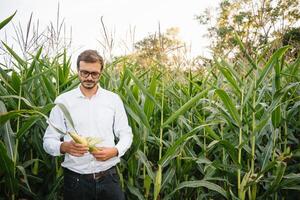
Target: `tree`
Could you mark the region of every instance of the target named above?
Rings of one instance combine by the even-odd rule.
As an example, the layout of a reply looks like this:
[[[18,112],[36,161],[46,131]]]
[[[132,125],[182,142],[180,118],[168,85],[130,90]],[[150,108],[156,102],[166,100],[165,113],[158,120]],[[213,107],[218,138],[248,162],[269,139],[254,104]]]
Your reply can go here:
[[[293,28],[289,30],[283,35],[282,40],[282,45],[291,45],[292,49],[290,53],[290,57],[295,58],[297,58],[299,56],[300,50],[300,27],[298,28]]]
[[[158,62],[162,64],[166,64],[170,66],[178,65],[182,64],[183,60],[184,51],[186,50],[186,44],[178,38],[179,29],[174,27],[166,30],[166,33],[152,34],[145,38],[135,43],[134,48],[135,46],[135,51],[134,55],[136,58],[138,63],[146,67],[154,63]]]
[[[271,42],[283,39],[283,36],[290,28],[298,25],[300,17],[300,9],[299,11],[300,2],[293,0],[227,0],[221,2],[218,9],[218,15],[214,21],[211,11],[207,9],[204,14],[197,16],[197,18],[201,25],[208,25],[208,36],[212,39],[211,48],[215,56],[221,55],[231,57],[236,57],[240,52],[233,33],[236,32],[244,44],[248,53],[253,56],[256,52],[260,52],[262,47],[267,46]]]

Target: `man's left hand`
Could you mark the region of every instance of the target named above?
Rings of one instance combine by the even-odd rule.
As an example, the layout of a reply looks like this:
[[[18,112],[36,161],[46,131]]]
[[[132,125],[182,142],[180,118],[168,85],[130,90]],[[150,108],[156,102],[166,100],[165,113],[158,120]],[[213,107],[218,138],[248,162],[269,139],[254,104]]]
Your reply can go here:
[[[103,147],[99,148],[97,149],[99,150],[91,152],[92,154],[96,159],[96,160],[101,161],[105,161],[109,159],[118,155],[118,151],[117,148],[113,147]]]

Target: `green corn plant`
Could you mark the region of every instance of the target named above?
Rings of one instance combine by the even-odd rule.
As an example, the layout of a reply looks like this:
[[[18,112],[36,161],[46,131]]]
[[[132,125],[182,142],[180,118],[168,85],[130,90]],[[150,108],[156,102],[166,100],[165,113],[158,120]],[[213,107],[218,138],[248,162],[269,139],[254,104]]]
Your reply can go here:
[[[10,69],[0,68],[0,83],[1,97],[10,112],[1,112],[1,126],[8,127],[4,124],[10,123],[15,133],[12,139],[14,143],[12,163],[13,163],[13,173],[9,173],[14,179],[20,181],[14,191],[6,189],[0,192],[11,198],[17,198],[25,195],[31,198],[44,198],[49,195],[50,196],[57,195],[57,192],[61,185],[61,178],[60,176],[62,172],[60,166],[61,158],[52,159],[43,151],[42,144],[42,137],[46,126],[47,126],[41,114],[47,115],[53,106],[53,102],[56,96],[59,92],[54,91],[59,87],[60,91],[68,90],[69,86],[74,87],[71,83],[73,79],[69,79],[70,66],[70,62],[63,58],[64,73],[60,73],[59,77],[60,83],[53,81],[58,79],[57,74],[52,66],[61,65],[58,61],[63,55],[66,58],[66,53],[59,55],[53,60],[41,56],[43,48],[40,48],[28,61],[23,59],[7,45],[3,44],[6,49],[16,61],[17,68],[16,72]],[[53,183],[45,187],[38,187],[42,181]],[[55,163],[56,168],[53,168],[52,163]],[[42,175],[46,179],[41,179]],[[53,169],[56,171],[50,171]]]

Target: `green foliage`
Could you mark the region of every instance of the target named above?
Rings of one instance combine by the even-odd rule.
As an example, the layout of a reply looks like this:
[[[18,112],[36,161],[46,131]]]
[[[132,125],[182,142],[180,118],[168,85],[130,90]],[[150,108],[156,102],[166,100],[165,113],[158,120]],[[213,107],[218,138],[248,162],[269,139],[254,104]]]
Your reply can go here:
[[[147,68],[147,67],[159,62],[160,65],[166,65],[174,67],[177,67],[183,64],[184,59],[183,55],[185,54],[186,48],[184,42],[180,40],[178,36],[179,28],[168,28],[165,33],[158,33],[152,34],[134,44],[134,52],[130,56],[133,61],[135,59],[139,67]]]
[[[293,30],[300,30],[294,26],[298,26],[298,22],[300,18],[299,1],[289,0],[259,0],[255,1],[247,0],[229,0],[227,1],[222,1],[219,5],[217,14],[207,9],[205,12],[197,17],[200,24],[208,26],[208,31],[207,36],[212,39],[211,48],[213,52],[214,56],[219,56],[224,57],[235,58],[244,56],[238,46],[233,33],[236,32],[245,46],[245,48],[251,57],[255,57],[261,54],[267,46],[268,46],[269,56],[271,55],[273,50],[281,46],[281,41],[285,41],[284,45],[288,44],[286,40],[293,32]],[[295,53],[289,56],[296,58]]]
[[[123,100],[134,135],[132,147],[125,155],[118,167],[121,184],[129,199],[252,199],[295,199],[299,191],[300,177],[299,163],[300,153],[299,137],[300,129],[300,73],[299,69],[300,58],[286,61],[285,56],[290,50],[289,46],[276,49],[270,57],[263,53],[254,58],[250,56],[232,63],[226,59],[217,59],[207,68],[202,71],[176,71],[155,63],[146,70],[129,58],[118,58],[107,64],[100,80],[100,86],[118,93]],[[56,96],[72,89],[79,84],[71,68],[71,64],[66,51],[51,57],[45,56],[43,46],[26,58],[17,54],[9,45],[3,44],[12,57],[15,66],[11,68],[4,65],[0,69],[0,115],[0,199],[60,199],[62,190],[62,169],[60,165],[62,157],[51,157],[44,152],[42,145],[42,137],[47,126],[44,116],[49,114]],[[248,52],[243,42],[238,37],[234,38],[244,53]],[[225,1],[223,6],[228,6]]]

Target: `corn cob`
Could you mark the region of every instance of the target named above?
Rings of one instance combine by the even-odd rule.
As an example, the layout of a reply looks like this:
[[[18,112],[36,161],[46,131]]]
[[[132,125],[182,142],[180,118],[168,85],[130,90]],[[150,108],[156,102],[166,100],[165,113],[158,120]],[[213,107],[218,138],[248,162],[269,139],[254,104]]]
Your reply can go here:
[[[101,141],[100,139],[91,137],[88,137],[86,138],[88,142],[89,152],[93,152],[101,150],[100,149],[99,147],[96,147],[96,144],[100,143]]]
[[[68,133],[75,142],[89,147],[89,152],[99,151],[99,148],[96,147],[96,143],[97,144],[101,142],[98,138],[90,137],[85,137],[81,136],[75,132],[68,132]]]
[[[89,152],[98,152],[100,149],[94,146],[93,147],[89,147]]]
[[[79,135],[75,132],[68,132],[69,134],[75,142],[83,145],[88,146],[88,142],[87,142],[86,138],[83,137]]]

